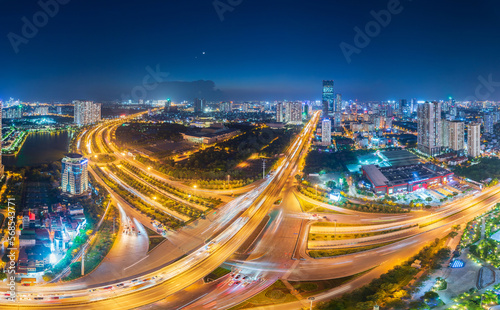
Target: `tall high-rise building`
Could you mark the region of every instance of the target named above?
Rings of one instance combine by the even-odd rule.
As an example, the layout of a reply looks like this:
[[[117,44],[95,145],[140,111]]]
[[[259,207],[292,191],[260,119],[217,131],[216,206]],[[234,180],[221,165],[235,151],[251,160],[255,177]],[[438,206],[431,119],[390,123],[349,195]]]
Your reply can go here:
[[[288,123],[297,124],[301,124],[302,122],[302,102],[286,102],[285,121]]]
[[[310,113],[310,107],[307,103],[303,105],[303,117],[307,117]]]
[[[392,129],[392,123],[393,119],[389,117],[386,117],[385,120],[385,128],[390,129]]]
[[[414,99],[411,99],[410,105],[411,107],[410,112],[411,110],[410,114],[417,111],[418,106],[418,102],[416,98],[412,98]]]
[[[2,118],[7,119],[17,119],[22,118],[22,106],[20,105],[16,106],[13,106],[9,108],[5,109],[3,109]]]
[[[376,129],[381,129],[385,128],[385,118],[380,116],[377,116],[373,118],[373,122]]]
[[[62,180],[61,182],[62,192],[69,195],[75,196],[79,195],[84,194],[88,191],[88,160],[81,155],[72,153],[73,154],[67,154],[65,158],[63,158],[62,163]]]
[[[418,105],[417,113],[418,113],[417,121],[418,125],[418,134],[417,141],[419,150],[424,153],[431,156],[438,155],[441,151],[442,146],[441,137],[441,104],[438,102],[426,102],[426,103]]]
[[[221,112],[226,112],[226,102],[219,102],[218,107],[218,111]]]
[[[342,127],[342,116],[341,112],[334,112],[333,119],[333,127],[336,129],[338,129]]]
[[[284,122],[283,104],[282,102],[279,102],[276,107],[276,121],[281,123]]]
[[[400,99],[399,102],[397,111],[398,115],[403,116],[404,118],[405,114],[405,110],[407,115],[408,111],[408,101],[405,99]]]
[[[83,126],[96,123],[101,120],[101,103],[95,103],[91,101],[73,101],[74,107],[74,123],[80,126]]]
[[[203,99],[195,98],[194,101],[194,112],[203,112],[204,110],[205,100]]]
[[[284,103],[284,114],[285,112],[284,121],[285,123],[289,123],[291,120],[291,106],[292,102],[288,101],[287,101],[285,102]]]
[[[494,129],[494,125],[495,123],[493,115],[489,113],[485,114],[484,114],[483,118],[484,126],[484,132],[487,133],[493,133]]]
[[[221,102],[219,108],[219,109],[221,112],[225,112],[227,113],[231,112],[232,108],[231,107],[231,103],[229,102]]]
[[[308,113],[307,116],[312,116],[313,114],[313,103],[310,101],[306,103],[307,107],[308,107],[307,109]]]
[[[451,115],[454,119],[458,114],[457,107],[450,107],[449,111],[450,117]]]
[[[441,140],[442,146],[445,150],[446,149],[450,148],[450,130],[449,121],[445,119],[442,119],[441,122],[442,122],[441,129]]]
[[[40,116],[45,116],[49,114],[49,107],[47,106],[37,106],[34,111],[34,114]]]
[[[468,149],[468,154],[469,156],[474,158],[480,156],[481,149],[480,145],[481,133],[481,125],[479,124],[469,124],[468,127],[468,139],[467,143]]]
[[[342,94],[338,94],[340,93],[336,94],[335,106],[334,107],[334,112],[341,112],[342,110]]]
[[[324,118],[328,117],[330,112],[333,112],[335,98],[334,89],[334,81],[332,80],[323,80],[323,87],[322,102],[322,106],[323,116]]]
[[[331,134],[331,120],[327,118],[324,118],[322,122],[322,133],[321,131],[322,137],[322,145],[325,146],[329,146],[333,143],[331,143],[332,139]]]
[[[463,122],[457,121],[450,121],[452,122],[448,122],[449,126],[449,147],[453,150],[458,152],[462,152],[465,148],[464,139],[465,131],[465,127]]]
[[[493,121],[495,125],[497,123],[500,122],[500,113],[499,111],[495,111],[491,113],[493,117]]]
[[[391,103],[387,103],[385,106],[385,115],[388,117],[393,117],[393,108]]]

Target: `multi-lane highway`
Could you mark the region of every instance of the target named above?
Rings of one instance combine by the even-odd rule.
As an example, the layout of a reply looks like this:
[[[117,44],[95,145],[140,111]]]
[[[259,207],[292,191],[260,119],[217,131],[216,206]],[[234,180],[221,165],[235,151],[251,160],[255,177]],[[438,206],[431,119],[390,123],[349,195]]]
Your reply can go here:
[[[207,220],[198,220],[195,225],[186,227],[168,236],[168,241],[139,261],[130,263],[122,273],[111,274],[107,277],[84,278],[73,283],[48,285],[37,287],[18,288],[20,298],[16,304],[1,304],[0,309],[26,308],[35,309],[74,309],[78,308],[93,309],[109,308],[129,309],[150,304],[170,296],[167,300],[176,305],[189,307],[206,306],[210,308],[227,308],[250,297],[280,278],[292,280],[317,280],[343,277],[378,267],[352,284],[352,288],[365,282],[417,252],[427,242],[448,233],[453,225],[463,223],[480,214],[495,204],[500,196],[500,187],[490,188],[475,196],[451,204],[432,214],[418,213],[402,215],[361,214],[357,213],[325,215],[327,219],[347,223],[377,224],[370,228],[374,231],[381,228],[392,229],[398,227],[417,224],[422,225],[422,231],[402,241],[380,248],[360,253],[331,258],[314,260],[304,254],[309,225],[313,217],[303,214],[294,193],[294,176],[307,149],[319,118],[318,112],[293,142],[273,172],[259,184],[254,184],[246,188],[246,193],[222,206],[217,215],[209,215]],[[230,287],[224,284],[214,289],[214,285],[198,285],[197,281],[225,262],[229,262],[240,269],[259,273],[263,280],[245,287]],[[168,179],[120,153],[110,142],[110,129],[118,124],[110,122],[93,128],[81,135],[78,144],[87,150],[87,154],[97,154],[88,138],[93,136],[100,151],[110,147],[118,159],[127,161],[159,178]],[[244,260],[231,260],[232,255],[250,238],[255,238],[254,231],[268,214],[274,215]],[[149,219],[135,210],[104,184],[115,200],[131,218],[136,218],[146,226],[151,225]],[[188,297],[178,293],[186,287],[195,287]],[[335,292],[322,295],[324,299],[333,297]],[[273,205],[279,198],[284,198],[280,206]],[[208,249],[204,244],[208,240],[214,241]],[[366,229],[365,225],[353,229]],[[180,186],[175,180],[171,185]]]
[[[189,254],[185,257],[167,266],[144,275],[136,281],[145,285],[139,289],[130,281],[118,283],[110,288],[106,287],[98,289],[99,294],[104,295],[102,300],[95,300],[94,294],[88,294],[88,290],[65,291],[61,296],[59,288],[47,288],[43,290],[43,298],[47,297],[51,304],[43,304],[31,297],[35,290],[30,290],[25,293],[21,291],[19,294],[29,299],[23,301],[22,304],[30,304],[30,307],[40,308],[49,307],[53,309],[65,308],[85,305],[86,308],[93,309],[119,305],[123,308],[134,307],[147,304],[163,298],[190,285],[207,274],[228,259],[254,231],[278,197],[294,166],[297,161],[302,150],[307,143],[313,132],[314,126],[317,122],[318,114],[308,123],[289,149],[276,170],[269,176],[267,181],[255,190],[260,191],[256,198],[248,202],[248,206],[241,215],[218,235],[213,238],[214,245],[209,251],[203,247]],[[54,304],[55,299],[59,302]]]

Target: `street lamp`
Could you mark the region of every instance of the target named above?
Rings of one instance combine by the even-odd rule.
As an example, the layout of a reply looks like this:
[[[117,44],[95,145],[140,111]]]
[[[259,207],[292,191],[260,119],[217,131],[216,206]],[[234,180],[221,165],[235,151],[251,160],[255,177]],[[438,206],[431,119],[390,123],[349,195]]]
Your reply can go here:
[[[334,223],[335,221],[334,237],[336,239],[337,224],[337,220],[335,218]]]
[[[318,195],[318,184],[315,185],[316,193],[316,199]]]

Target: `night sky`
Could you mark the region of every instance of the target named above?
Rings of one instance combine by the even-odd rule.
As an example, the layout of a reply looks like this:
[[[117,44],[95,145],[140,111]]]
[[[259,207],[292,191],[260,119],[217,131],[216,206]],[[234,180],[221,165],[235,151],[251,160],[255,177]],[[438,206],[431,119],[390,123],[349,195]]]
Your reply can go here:
[[[390,23],[357,54],[351,55],[351,63],[347,62],[339,46],[342,41],[354,46],[354,26],[364,29],[366,24],[375,19],[369,12],[385,9],[391,1],[321,0],[300,1],[286,0],[220,0],[220,3],[242,3],[224,13],[221,20],[211,0],[146,0],[136,1],[100,0],[72,0],[60,7],[58,13],[28,41],[19,45],[17,54],[9,41],[9,32],[22,36],[23,16],[31,20],[41,8],[35,1],[19,0],[2,0],[0,21],[3,35],[0,39],[2,55],[0,59],[0,98],[14,97],[32,101],[70,100],[74,99],[113,100],[129,97],[135,87],[141,87],[148,67],[168,73],[161,84],[140,97],[147,99],[164,99],[156,97],[171,97],[175,100],[191,100],[198,95],[213,100],[316,100],[321,98],[321,79],[335,79],[335,91],[342,93],[345,99],[374,100],[395,100],[403,98],[442,99],[452,96],[458,100],[473,95],[480,75],[486,78],[492,73],[493,80],[500,81],[500,2],[493,0],[459,1],[401,0],[402,13],[392,15]],[[491,99],[500,100],[500,91],[492,91]]]

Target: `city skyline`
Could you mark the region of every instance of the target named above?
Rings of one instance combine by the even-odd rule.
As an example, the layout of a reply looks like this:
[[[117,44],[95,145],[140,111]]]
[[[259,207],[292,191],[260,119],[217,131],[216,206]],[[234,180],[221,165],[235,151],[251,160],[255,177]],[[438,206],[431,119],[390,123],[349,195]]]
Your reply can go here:
[[[265,1],[261,0],[109,1],[38,0],[34,2],[1,0],[0,23],[4,30],[0,63],[0,150],[0,309],[76,309],[255,309],[436,310],[500,309],[500,76],[499,1],[487,0],[472,2],[418,0]]]

